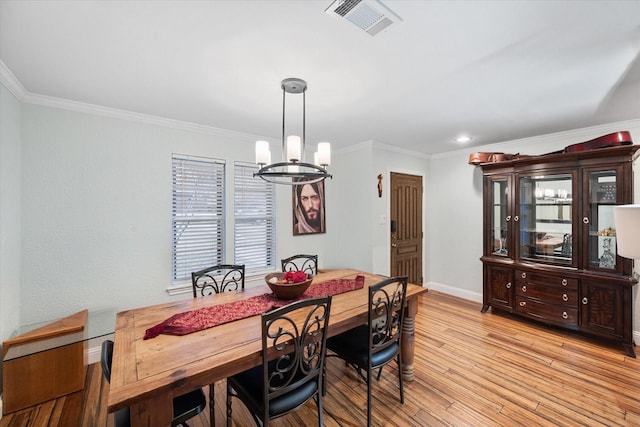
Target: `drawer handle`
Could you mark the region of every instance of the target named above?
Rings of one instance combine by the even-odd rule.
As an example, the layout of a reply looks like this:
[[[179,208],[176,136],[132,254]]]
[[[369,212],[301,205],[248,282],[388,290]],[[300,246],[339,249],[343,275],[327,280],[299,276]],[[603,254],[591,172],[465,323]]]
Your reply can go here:
[[[517,215],[515,216],[514,217],[514,221],[517,222],[519,221],[519,216]]]
[[[526,306],[526,302],[523,301],[518,304],[522,307]]]
[[[584,217],[583,219],[583,223],[585,224],[589,224],[589,219],[588,217]]]
[[[588,300],[587,297],[583,297],[582,302],[584,305],[588,304]]]
[[[527,288],[525,287],[527,286],[522,286],[522,292],[525,293],[526,293]]]
[[[508,215],[506,218],[506,222],[509,222],[511,219],[511,215]]]
[[[567,286],[568,282],[567,279],[562,279],[561,285],[562,284],[563,286]]]
[[[522,272],[521,274],[521,278],[525,279],[527,275],[526,272]]]
[[[568,302],[568,296],[566,293],[562,295],[562,300],[566,302],[567,300]]]
[[[568,319],[568,315],[567,312],[563,312],[562,317],[564,319]]]
[[[512,287],[512,283],[510,282],[509,281],[506,285],[506,288],[509,289]]]

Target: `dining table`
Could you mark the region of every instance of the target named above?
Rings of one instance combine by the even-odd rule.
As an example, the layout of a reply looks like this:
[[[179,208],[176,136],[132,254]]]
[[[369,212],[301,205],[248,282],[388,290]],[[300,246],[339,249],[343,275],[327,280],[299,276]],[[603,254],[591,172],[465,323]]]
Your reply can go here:
[[[209,385],[262,363],[261,316],[257,314],[181,335],[157,334],[150,339],[145,339],[146,332],[182,313],[190,313],[199,310],[217,310],[218,306],[222,307],[271,295],[271,291],[266,284],[260,286],[249,287],[242,291],[216,294],[127,310],[117,313],[110,385],[108,397],[108,412],[114,412],[130,406],[131,426],[170,426],[172,415],[172,398]],[[352,269],[338,269],[318,272],[314,277],[313,283],[341,280],[354,280],[359,276],[364,276],[364,284],[361,288],[333,295],[327,336],[333,336],[367,322],[368,304],[368,287],[387,277]],[[428,290],[424,287],[408,283],[406,298],[405,315],[402,333],[402,373],[404,381],[412,381],[414,377],[414,346],[415,318],[418,312],[418,296]]]

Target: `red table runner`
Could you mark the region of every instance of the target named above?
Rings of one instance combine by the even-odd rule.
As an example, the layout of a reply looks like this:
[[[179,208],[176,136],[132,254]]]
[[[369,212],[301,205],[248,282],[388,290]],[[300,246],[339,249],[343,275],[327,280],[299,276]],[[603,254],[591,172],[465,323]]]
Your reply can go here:
[[[157,325],[146,330],[144,340],[154,338],[160,334],[175,335],[184,335],[213,327],[222,324],[264,313],[302,299],[333,295],[363,288],[364,284],[364,276],[359,275],[354,279],[334,279],[311,285],[302,296],[294,300],[280,300],[270,293],[256,296],[241,300],[185,312],[174,315]]]

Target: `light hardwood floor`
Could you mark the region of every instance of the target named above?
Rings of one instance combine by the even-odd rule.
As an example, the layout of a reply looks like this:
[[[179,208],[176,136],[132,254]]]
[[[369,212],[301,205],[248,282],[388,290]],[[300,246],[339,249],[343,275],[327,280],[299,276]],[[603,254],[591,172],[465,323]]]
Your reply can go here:
[[[480,313],[481,304],[431,291],[420,298],[420,311],[416,321],[416,380],[405,384],[405,404],[398,402],[397,373],[394,368],[385,368],[382,379],[374,387],[373,419],[376,426],[557,426],[640,426],[640,359],[628,358],[621,348],[597,344],[580,336],[493,313]],[[30,426],[113,426],[112,416],[106,414],[106,395],[109,386],[101,377],[100,366],[90,365],[85,392],[2,417],[1,427]],[[362,381],[338,359],[328,358],[328,393],[324,400],[325,426],[363,426],[366,421],[366,389]],[[316,405],[310,402],[301,409],[275,421],[274,426],[316,425]],[[224,427],[226,420],[224,381],[216,386],[216,424]],[[234,399],[233,426],[251,426],[242,404]],[[193,427],[209,426],[208,409],[189,423]]]

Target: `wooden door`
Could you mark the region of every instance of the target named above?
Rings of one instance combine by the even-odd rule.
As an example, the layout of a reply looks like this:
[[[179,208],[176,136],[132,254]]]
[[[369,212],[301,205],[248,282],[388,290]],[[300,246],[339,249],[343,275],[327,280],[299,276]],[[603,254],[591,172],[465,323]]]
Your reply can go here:
[[[391,268],[391,276],[407,275],[410,283],[423,284],[422,263],[423,250],[422,245],[423,239],[422,200],[423,192],[421,176],[410,175],[397,173],[391,173],[390,181],[391,195],[391,216],[391,246],[390,250]]]

